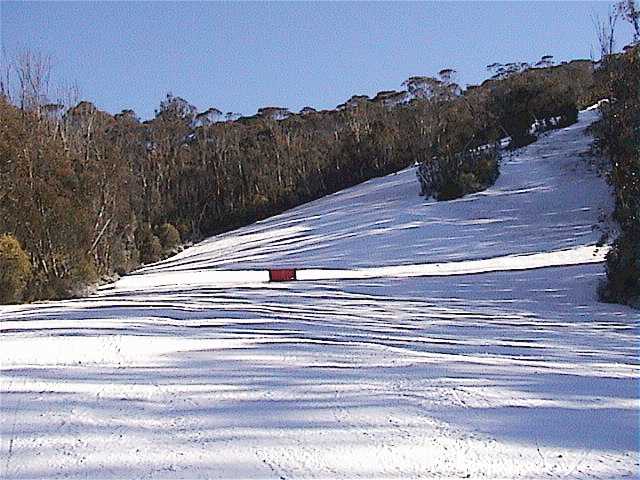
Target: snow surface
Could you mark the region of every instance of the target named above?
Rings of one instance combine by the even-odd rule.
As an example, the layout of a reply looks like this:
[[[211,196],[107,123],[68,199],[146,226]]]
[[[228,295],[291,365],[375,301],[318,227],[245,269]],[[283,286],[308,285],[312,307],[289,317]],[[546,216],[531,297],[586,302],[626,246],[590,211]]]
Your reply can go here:
[[[497,184],[486,191],[449,202],[426,201],[418,195],[414,171],[410,169],[354,187],[245,228],[212,238],[101,290],[96,296],[80,300],[0,307],[0,478],[635,478],[639,477],[639,312],[622,306],[597,303],[595,290],[602,277],[604,248],[595,247],[604,227],[600,220],[611,211],[610,191],[586,154],[591,140],[584,132],[597,113],[581,112],[579,124],[550,134],[504,161]],[[297,267],[308,281],[265,284],[266,267]]]

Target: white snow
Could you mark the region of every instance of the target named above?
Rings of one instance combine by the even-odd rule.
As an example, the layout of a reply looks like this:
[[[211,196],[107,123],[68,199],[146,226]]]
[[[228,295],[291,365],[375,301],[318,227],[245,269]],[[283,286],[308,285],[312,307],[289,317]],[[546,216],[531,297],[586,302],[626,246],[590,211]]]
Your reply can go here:
[[[636,478],[639,474],[639,311],[596,302],[606,247],[597,248],[603,218],[611,209],[610,191],[585,154],[591,141],[584,131],[598,113],[582,111],[579,124],[550,134],[504,161],[498,183],[486,191],[447,203],[421,199],[412,169],[368,182],[234,232],[214,237],[168,260],[146,268],[83,300],[0,307],[0,478]],[[296,267],[301,282],[267,283],[267,268]]]

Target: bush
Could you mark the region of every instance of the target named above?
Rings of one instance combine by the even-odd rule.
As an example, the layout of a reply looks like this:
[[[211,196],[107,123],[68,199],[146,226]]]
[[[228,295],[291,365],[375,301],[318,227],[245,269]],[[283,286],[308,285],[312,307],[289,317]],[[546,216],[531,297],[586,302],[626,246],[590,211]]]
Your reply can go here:
[[[82,287],[86,285],[91,285],[98,282],[99,278],[94,262],[90,257],[84,257],[76,263],[72,270],[71,278],[72,278],[74,284],[74,288]]]
[[[140,265],[140,255],[138,249],[134,246],[125,247],[121,244],[116,244],[116,248],[114,248],[114,253],[112,261],[114,272],[119,275],[124,275],[130,272]]]
[[[510,148],[514,149],[528,145],[536,140],[536,134],[550,129],[565,127],[577,122],[578,110],[577,106],[579,91],[570,81],[562,76],[555,69],[529,69],[490,84],[492,90],[493,110],[503,128],[508,132],[511,139]],[[532,124],[536,126],[535,130],[531,131]]]
[[[623,233],[616,241],[607,256],[606,268],[607,274],[607,283],[601,288],[600,293],[603,299],[610,302],[621,303],[626,303],[640,309],[640,242]]]
[[[83,296],[89,293],[98,282],[99,278],[94,261],[90,256],[84,256],[75,260],[72,267],[68,273],[62,277],[53,277],[46,280],[48,292],[46,298],[57,299],[73,298]]]
[[[566,108],[562,113],[558,125],[559,128],[563,128],[577,123],[579,111],[576,105],[571,105]]]
[[[145,243],[143,248],[142,253],[141,259],[143,264],[155,263],[162,259],[162,246],[157,236],[152,235],[147,243]]]
[[[428,163],[424,163],[419,166],[417,174],[421,187],[422,194],[428,197],[433,196],[438,200],[450,200],[462,197],[467,194],[484,190],[494,184],[499,175],[500,152],[497,146],[483,150],[467,152],[463,154],[457,154],[449,158],[434,159]]]
[[[5,234],[0,237],[0,304],[15,303],[20,302],[23,298],[26,287],[32,276],[32,270],[30,261],[28,256],[21,246],[17,239],[11,235]]]
[[[487,186],[493,185],[496,181],[500,172],[499,168],[501,155],[496,151],[485,156],[478,162],[475,168],[475,176],[479,185],[479,189],[486,185]]]
[[[157,228],[156,234],[161,244],[162,248],[162,252],[164,256],[168,256],[175,252],[175,249],[182,243],[179,231],[172,224],[168,223],[164,223]]]
[[[436,193],[435,198],[440,201],[452,200],[461,197],[465,194],[463,186],[460,180],[461,180],[462,175],[457,178],[449,178],[441,185],[439,187]]]
[[[163,248],[159,238],[155,235],[153,233],[149,224],[144,224],[136,233],[136,241],[140,255],[140,259],[143,264],[155,263],[162,259]]]

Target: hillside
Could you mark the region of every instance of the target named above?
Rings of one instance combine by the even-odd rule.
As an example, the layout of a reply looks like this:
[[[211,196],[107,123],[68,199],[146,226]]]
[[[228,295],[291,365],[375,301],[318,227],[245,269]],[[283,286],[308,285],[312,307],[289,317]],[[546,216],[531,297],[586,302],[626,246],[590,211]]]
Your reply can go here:
[[[638,312],[623,306],[598,303],[595,289],[604,275],[602,260],[607,248],[594,247],[607,227],[601,220],[613,209],[610,192],[588,152],[591,139],[584,132],[598,114],[584,110],[577,124],[551,134],[503,159],[500,178],[492,188],[453,201],[437,202],[420,198],[413,168],[376,179],[241,229],[209,239],[165,261],[144,268],[85,299],[0,308],[0,471],[2,478],[319,478],[635,478],[640,472],[637,447],[639,419]],[[294,267],[335,278],[287,283],[264,283],[254,272],[274,267]]]
[[[212,238],[165,261],[139,270],[143,274],[183,271],[191,273],[199,269],[255,269],[275,267],[311,268],[359,268],[482,259],[511,255],[565,250],[597,243],[602,234],[598,219],[611,208],[610,192],[589,161],[579,159],[588,153],[591,139],[581,133],[597,114],[590,110],[582,114],[582,122],[546,137],[511,157],[507,156],[502,167],[503,173],[493,188],[449,202],[426,201],[418,196],[415,169],[411,168],[379,179],[375,179],[239,230]],[[147,279],[140,278],[142,286]]]

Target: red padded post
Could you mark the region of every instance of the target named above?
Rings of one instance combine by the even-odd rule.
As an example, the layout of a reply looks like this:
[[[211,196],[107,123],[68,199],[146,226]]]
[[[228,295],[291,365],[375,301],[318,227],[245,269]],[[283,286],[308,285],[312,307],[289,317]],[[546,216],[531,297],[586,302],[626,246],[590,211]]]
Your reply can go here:
[[[296,269],[269,269],[269,278],[271,282],[277,282],[292,281],[296,280]]]

